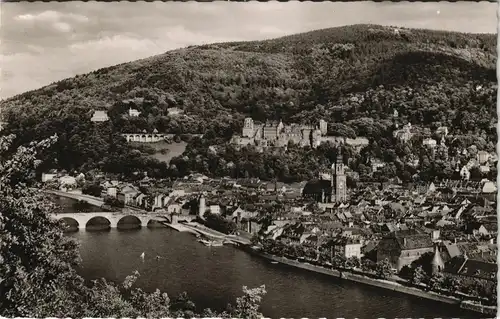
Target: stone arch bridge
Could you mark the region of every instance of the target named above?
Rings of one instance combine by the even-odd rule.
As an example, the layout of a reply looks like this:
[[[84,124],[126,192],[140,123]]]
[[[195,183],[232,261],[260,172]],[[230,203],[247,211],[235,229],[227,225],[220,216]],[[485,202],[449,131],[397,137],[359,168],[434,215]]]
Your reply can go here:
[[[91,212],[87,213],[67,213],[53,214],[52,218],[59,220],[71,220],[76,221],[78,229],[85,229],[89,221],[95,218],[101,217],[107,220],[111,228],[117,228],[119,222],[126,217],[131,217],[135,218],[139,222],[141,226],[146,226],[152,221],[156,221],[171,222],[171,219],[167,216],[143,213],[134,213],[112,212]]]
[[[129,142],[151,143],[163,141],[167,139],[171,139],[176,135],[172,134],[158,134],[152,133],[154,134],[142,133],[127,133],[121,135]]]

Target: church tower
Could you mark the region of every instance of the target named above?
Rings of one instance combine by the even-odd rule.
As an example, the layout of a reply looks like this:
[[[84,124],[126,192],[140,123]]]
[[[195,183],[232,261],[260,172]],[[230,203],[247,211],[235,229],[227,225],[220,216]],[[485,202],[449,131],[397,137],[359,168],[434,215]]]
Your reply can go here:
[[[444,268],[444,263],[441,257],[438,246],[436,243],[434,246],[434,256],[431,263],[432,269],[432,274],[435,274],[442,271]]]
[[[397,110],[395,109],[394,108],[392,119],[392,123],[393,129],[398,129],[398,124],[397,122],[399,114]]]
[[[339,153],[338,151],[336,162],[333,166],[334,170],[332,173],[331,185],[332,189],[332,202],[346,202],[347,198],[347,187],[346,182],[345,167],[343,163],[343,159],[342,154],[339,147]]]
[[[326,134],[327,136],[328,126],[328,125],[326,121],[322,119],[320,119],[319,124],[319,130],[321,131],[321,135],[325,136]]]
[[[202,193],[199,199],[199,210],[198,214],[201,219],[204,219],[204,215],[206,210],[206,207],[205,198],[203,194]]]

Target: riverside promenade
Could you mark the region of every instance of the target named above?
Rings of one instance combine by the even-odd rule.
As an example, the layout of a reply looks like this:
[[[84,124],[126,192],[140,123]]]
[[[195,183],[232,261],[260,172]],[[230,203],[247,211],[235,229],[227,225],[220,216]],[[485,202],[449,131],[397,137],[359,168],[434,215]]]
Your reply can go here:
[[[162,224],[179,232],[186,232],[191,233],[195,235],[199,234],[198,233],[190,228],[184,226],[184,224],[178,223],[173,223],[163,222]]]
[[[218,231],[214,230],[196,222],[189,222],[184,224],[184,226],[205,236],[211,238],[233,242],[239,244],[246,245],[250,245],[250,240],[241,236],[233,235],[228,235]]]
[[[211,239],[224,240],[233,243],[245,245],[249,245],[251,241],[241,236],[233,235],[228,235],[209,228],[203,225],[196,222],[176,223],[166,223],[165,221],[164,225],[180,232],[187,232],[191,233],[195,235],[202,235]]]
[[[446,296],[430,291],[424,291],[420,289],[403,285],[399,283],[387,280],[376,279],[366,276],[347,271],[340,271],[336,269],[331,269],[310,264],[306,262],[302,262],[265,253],[252,247],[247,246],[243,249],[253,255],[281,264],[322,274],[341,279],[344,279],[368,285],[403,293],[430,300],[456,305],[463,309],[464,309],[485,315],[496,315],[496,308],[471,303],[468,301],[464,301],[452,296]]]

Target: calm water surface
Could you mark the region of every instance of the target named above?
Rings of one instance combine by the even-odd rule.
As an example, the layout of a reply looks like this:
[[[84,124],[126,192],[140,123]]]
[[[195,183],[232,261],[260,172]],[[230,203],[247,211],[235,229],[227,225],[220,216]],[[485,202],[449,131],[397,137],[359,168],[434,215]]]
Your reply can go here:
[[[163,228],[150,229],[144,227],[138,230],[93,232],[81,231],[69,234],[81,243],[82,267],[78,270],[86,279],[95,279],[101,277],[121,282],[136,269],[142,274],[136,284],[148,292],[157,289],[167,292],[171,297],[185,291],[199,308],[209,307],[220,310],[242,293],[242,286],[256,287],[264,283],[268,292],[264,298],[262,308],[264,315],[274,318],[284,317],[373,318],[393,318],[397,317],[426,318],[479,318],[477,314],[464,312],[457,307],[421,299],[377,288],[349,282],[283,266],[275,265],[230,246],[218,247],[207,247],[198,242],[192,235]],[[141,252],[145,252],[145,261],[140,260]],[[157,255],[161,256],[161,260],[155,260]]]

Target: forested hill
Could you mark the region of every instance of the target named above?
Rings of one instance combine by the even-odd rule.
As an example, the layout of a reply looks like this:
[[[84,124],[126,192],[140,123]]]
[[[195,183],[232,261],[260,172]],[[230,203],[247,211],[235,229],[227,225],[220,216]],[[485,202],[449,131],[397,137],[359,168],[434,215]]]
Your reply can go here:
[[[410,121],[415,125],[427,126],[448,125],[453,134],[476,134],[490,140],[497,140],[492,126],[496,123],[496,36],[409,29],[371,25],[355,25],[314,31],[265,41],[224,43],[190,47],[172,51],[145,59],[106,68],[55,83],[48,86],[13,97],[0,103],[1,107],[9,110],[8,122],[12,131],[24,136],[43,136],[62,130],[69,136],[77,133],[70,123],[82,123],[82,119],[89,119],[93,110],[107,108],[112,118],[114,130],[128,131],[157,130],[161,132],[182,133],[201,133],[207,130],[225,134],[241,126],[243,117],[250,115],[257,120],[282,118],[285,122],[315,122],[319,117],[329,121],[332,134],[351,135],[369,135],[374,138],[389,125],[389,119],[394,109],[398,110],[401,121]],[[139,118],[125,119],[118,115],[126,113],[130,106],[142,112]],[[183,111],[181,115],[169,116],[168,108],[177,108]]]
[[[494,110],[492,97],[477,102],[470,93],[479,83],[486,90],[495,83],[496,36],[492,35],[476,35],[424,30],[402,29],[370,25],[356,25],[321,30],[264,41],[216,44],[177,50],[149,58],[102,69],[53,84],[15,97],[1,103],[2,107],[15,108],[18,113],[28,117],[36,115],[37,119],[62,117],[66,114],[85,114],[92,109],[120,107],[124,100],[135,99],[136,108],[143,111],[144,119],[159,130],[192,132],[202,130],[207,123],[217,118],[249,114],[261,119],[281,117],[285,120],[306,121],[316,119],[318,112],[330,122],[343,122],[361,117],[386,117],[396,108],[402,116],[410,116],[414,122],[439,119],[450,112],[469,111],[475,115],[484,114],[486,119],[493,120]],[[173,119],[164,116],[170,107],[179,107],[192,116]],[[147,127],[145,122],[139,120],[132,124]],[[447,121],[453,121],[453,116],[446,116]]]

